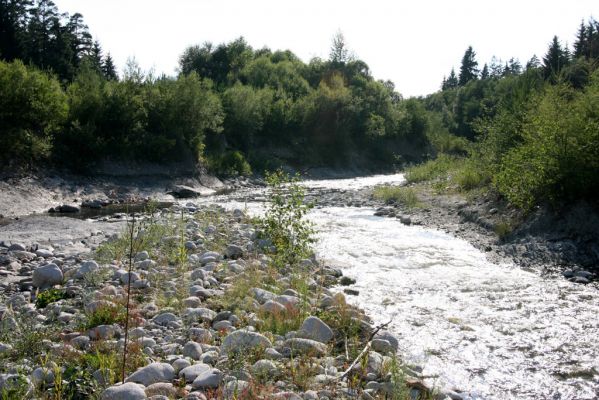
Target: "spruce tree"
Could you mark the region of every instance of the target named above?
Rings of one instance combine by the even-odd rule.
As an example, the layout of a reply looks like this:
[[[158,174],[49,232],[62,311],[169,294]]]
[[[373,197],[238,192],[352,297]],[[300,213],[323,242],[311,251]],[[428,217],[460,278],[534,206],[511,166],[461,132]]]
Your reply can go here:
[[[107,80],[118,80],[118,77],[114,63],[110,53],[108,53],[104,60],[102,67],[102,71]]]
[[[456,76],[454,68],[453,67],[449,75],[445,82],[447,90],[448,89],[453,89],[458,87],[459,82],[457,76]]]
[[[562,69],[569,63],[569,58],[567,49],[564,49],[559,41],[558,37],[554,36],[549,46],[548,52],[543,59],[543,65],[545,77],[548,78],[553,76],[557,76]]]
[[[491,76],[490,75],[489,69],[487,64],[485,63],[481,72],[481,78],[482,80],[487,79]]]
[[[582,21],[576,36],[576,39],[574,43],[574,57],[577,58],[584,57],[588,57],[588,48],[587,33],[587,29],[584,21]]]
[[[460,70],[459,81],[459,85],[462,86],[478,77],[478,63],[475,59],[476,54],[471,46],[469,46],[464,55],[462,59]]]

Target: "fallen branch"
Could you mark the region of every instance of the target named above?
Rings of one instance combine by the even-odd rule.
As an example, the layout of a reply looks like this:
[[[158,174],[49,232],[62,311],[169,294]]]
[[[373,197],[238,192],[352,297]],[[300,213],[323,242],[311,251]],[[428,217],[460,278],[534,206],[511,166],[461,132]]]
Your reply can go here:
[[[372,345],[372,341],[375,335],[382,329],[388,326],[392,321],[391,320],[386,323],[379,325],[371,334],[365,347],[364,348],[352,363],[342,375],[337,380],[342,380],[346,378],[354,367],[355,367],[365,354],[367,354],[370,349]]]

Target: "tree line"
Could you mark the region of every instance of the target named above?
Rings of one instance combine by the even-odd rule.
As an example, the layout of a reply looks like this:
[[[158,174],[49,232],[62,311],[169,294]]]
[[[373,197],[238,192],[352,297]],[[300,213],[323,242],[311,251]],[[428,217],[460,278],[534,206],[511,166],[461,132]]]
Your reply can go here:
[[[362,165],[383,167],[398,161],[418,161],[426,150],[428,140],[426,135],[427,119],[423,104],[415,99],[403,99],[390,81],[375,80],[365,62],[351,55],[341,32],[334,36],[329,59],[315,58],[306,63],[288,50],[253,49],[243,38],[216,45],[208,43],[188,47],[180,57],[178,76],[158,76],[144,72],[132,61],[119,79],[110,55],[104,56],[100,44],[93,40],[80,14],[61,14],[50,0],[0,0],[0,46],[1,142],[5,150],[0,155],[0,162],[34,164],[44,160],[93,171],[94,164],[105,159],[168,162],[174,161],[203,162],[221,173],[249,173],[252,167],[259,172],[284,164],[301,166]]]
[[[490,185],[515,205],[527,209],[546,201],[556,205],[577,199],[597,200],[596,189],[599,185],[599,58],[599,22],[591,18],[588,22],[582,21],[572,50],[562,44],[558,37],[553,37],[544,56],[539,60],[535,55],[524,65],[514,58],[504,63],[495,58],[480,69],[473,48],[469,47],[464,54],[458,74],[453,69],[443,81],[440,91],[422,99],[428,113],[430,125],[435,127],[431,138],[438,154],[450,154],[467,157],[466,167],[474,187]]]

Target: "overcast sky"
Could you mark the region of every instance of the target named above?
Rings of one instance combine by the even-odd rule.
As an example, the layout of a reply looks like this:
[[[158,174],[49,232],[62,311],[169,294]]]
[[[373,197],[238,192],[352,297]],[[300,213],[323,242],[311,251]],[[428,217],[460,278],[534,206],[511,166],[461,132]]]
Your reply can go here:
[[[504,60],[517,56],[523,64],[534,54],[541,58],[554,34],[571,45],[581,20],[593,16],[599,19],[599,0],[505,0],[501,1],[467,0],[396,0],[392,1],[314,0],[289,1],[281,0],[54,0],[59,9],[70,13],[81,12],[94,37],[100,41],[104,51],[111,53],[120,71],[129,57],[135,57],[143,69],[171,75],[175,74],[179,56],[187,46],[210,41],[216,44],[244,36],[253,48],[290,49],[305,61],[316,56],[327,59],[333,34],[340,29],[344,33],[349,49],[369,65],[376,79],[391,79],[403,96],[425,95],[437,91],[443,78],[454,66],[457,70],[465,49],[472,44],[481,66],[494,55]]]

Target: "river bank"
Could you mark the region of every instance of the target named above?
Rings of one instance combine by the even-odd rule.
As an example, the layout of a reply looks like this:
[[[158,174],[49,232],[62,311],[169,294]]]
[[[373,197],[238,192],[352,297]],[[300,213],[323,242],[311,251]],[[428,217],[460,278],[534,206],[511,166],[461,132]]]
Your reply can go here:
[[[427,396],[424,385],[396,360],[397,341],[392,334],[374,326],[364,313],[347,303],[342,292],[331,288],[343,278],[340,269],[308,259],[295,268],[275,269],[255,228],[241,209],[228,212],[217,206],[188,204],[137,216],[138,232],[134,243],[127,242],[127,236],[114,235],[95,244],[85,243],[88,251],[65,254],[57,247],[12,242],[0,244],[2,264],[19,274],[19,281],[2,284],[3,299],[0,352],[3,362],[0,390],[10,398],[50,398],[155,399],[172,398],[198,399],[245,398],[301,399],[364,398]],[[122,368],[120,361],[126,331],[129,336],[126,385],[118,385]],[[128,331],[123,318],[128,288],[131,292],[130,318]],[[133,271],[129,273],[125,251],[130,245],[135,247]]]
[[[402,223],[410,225],[418,225],[443,231],[465,240],[484,253],[490,261],[495,263],[510,262],[526,269],[538,271],[548,275],[562,275],[566,278],[576,282],[586,284],[599,278],[599,211],[585,203],[579,202],[557,212],[546,206],[537,208],[527,215],[512,207],[494,194],[480,193],[468,196],[458,193],[440,193],[428,184],[417,184],[407,186],[417,194],[420,204],[416,207],[408,207],[398,203],[388,204],[372,197],[372,190],[365,190],[358,196],[362,204],[377,208],[376,215],[385,216],[398,219]]]
[[[387,205],[376,211],[382,204],[371,197],[375,185],[402,183],[402,175],[359,178],[303,181],[307,191],[307,201],[316,203],[309,216],[317,225],[319,237],[316,247],[321,266],[337,266],[348,278],[345,282],[357,281],[348,288],[334,286],[333,291],[347,290],[346,302],[364,310],[375,327],[392,319],[388,329],[397,338],[398,352],[416,380],[423,380],[427,386],[443,388],[445,394],[464,399],[501,399],[507,391],[517,398],[536,399],[558,395],[566,399],[595,398],[598,350],[592,339],[599,329],[593,316],[599,311],[599,298],[595,284],[581,285],[545,272],[543,268],[515,266],[508,258],[479,246],[481,251],[459,238],[459,232],[442,233],[432,222],[453,221],[455,229],[469,231],[468,225],[460,222],[459,210],[468,205],[467,199],[455,198],[454,211],[429,203],[415,211]],[[263,188],[243,187],[237,190],[198,198],[192,201],[200,208],[220,203],[230,210],[245,209],[258,216],[268,199]],[[90,228],[100,230],[124,222],[116,218],[102,217],[95,222],[85,221]],[[65,252],[68,246],[89,246],[88,252],[99,247],[90,238],[55,247],[57,253]],[[19,228],[14,224],[23,223],[33,217],[26,217],[0,228],[0,232],[15,227],[13,232],[34,230],[32,226]],[[108,230],[92,237],[100,243],[112,237]],[[175,207],[186,208],[188,200],[177,200]],[[78,221],[73,218],[38,217],[59,220]],[[475,230],[470,239],[476,242],[478,235]],[[489,244],[494,247],[493,237],[489,232]],[[536,381],[530,382],[530,374],[534,374]],[[66,232],[55,231],[57,237]],[[513,370],[524,371],[515,376]],[[82,254],[74,247],[73,254]],[[563,356],[555,358],[556,351]]]

